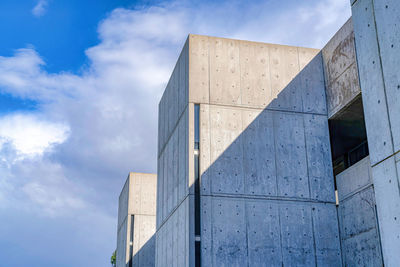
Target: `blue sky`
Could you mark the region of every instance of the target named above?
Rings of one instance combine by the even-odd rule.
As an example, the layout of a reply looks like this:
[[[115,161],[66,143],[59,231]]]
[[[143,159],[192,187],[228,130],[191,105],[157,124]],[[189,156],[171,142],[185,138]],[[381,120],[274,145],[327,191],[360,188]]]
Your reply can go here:
[[[172,1],[84,0],[6,0],[0,2],[0,247],[2,257],[0,267],[21,266],[109,266],[109,258],[116,245],[116,220],[118,195],[129,171],[156,172],[157,118],[157,105],[188,33],[193,33],[275,43],[321,48],[350,16],[349,0],[319,0],[297,1],[293,0],[241,1]]]

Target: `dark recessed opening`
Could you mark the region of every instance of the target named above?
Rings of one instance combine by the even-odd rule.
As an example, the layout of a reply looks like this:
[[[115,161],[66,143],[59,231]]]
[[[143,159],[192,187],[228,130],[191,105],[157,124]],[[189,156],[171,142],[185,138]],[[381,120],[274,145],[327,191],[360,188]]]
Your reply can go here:
[[[333,118],[329,120],[329,126],[331,147],[333,164],[334,175],[336,175],[365,157],[369,155],[366,130],[365,125],[362,101],[361,94],[352,103],[337,114]]]

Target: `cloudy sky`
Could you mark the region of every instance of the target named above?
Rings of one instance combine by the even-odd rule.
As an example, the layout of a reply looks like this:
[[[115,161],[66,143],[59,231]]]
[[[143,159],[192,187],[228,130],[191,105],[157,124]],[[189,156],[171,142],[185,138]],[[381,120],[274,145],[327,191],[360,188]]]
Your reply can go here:
[[[29,266],[109,266],[109,258],[116,246],[116,221],[118,195],[129,171],[156,172],[157,105],[188,33],[193,33],[274,43],[321,48],[350,16],[349,0],[337,0],[191,1],[71,0],[1,0],[0,5],[0,245],[0,267]]]

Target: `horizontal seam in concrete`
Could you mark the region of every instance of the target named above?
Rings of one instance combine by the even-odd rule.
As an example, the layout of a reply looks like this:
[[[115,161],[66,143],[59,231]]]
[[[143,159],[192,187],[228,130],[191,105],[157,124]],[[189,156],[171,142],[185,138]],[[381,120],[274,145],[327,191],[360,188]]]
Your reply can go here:
[[[150,214],[146,214],[136,213],[130,213],[132,214],[128,214],[128,216],[131,215],[146,216],[157,216],[154,214],[155,215]]]
[[[335,78],[331,81],[328,82],[328,86],[329,86],[336,82],[344,73],[345,72],[353,66],[356,62],[354,62],[347,67]]]
[[[236,105],[221,104],[215,103],[210,103],[206,105],[218,107],[232,108],[245,110],[248,109],[264,111],[264,110],[271,111],[289,113],[303,114],[314,115],[323,116],[327,116],[327,114],[325,113],[321,113],[305,112],[288,110],[284,110],[271,108],[266,107],[264,108],[251,107]]]
[[[371,167],[374,167],[378,165],[384,161],[388,159],[397,155],[398,153],[399,155],[400,150],[398,151],[397,151],[394,153],[381,160],[376,163],[371,165]],[[396,158],[395,161],[396,163]]]
[[[194,194],[192,194],[188,193],[190,194],[187,194],[184,199],[180,201],[178,205],[176,205],[174,209],[169,213],[167,217],[165,217],[163,221],[161,223],[156,231],[156,234],[169,219],[182,204],[188,197],[189,196]]]
[[[190,102],[188,103],[187,103],[183,110],[179,116],[179,117],[173,129],[168,137],[160,150],[159,154],[158,155],[157,159],[159,159],[161,155],[164,151],[166,146],[174,133],[181,119],[185,113],[188,106]]]
[[[327,201],[311,199],[291,198],[275,196],[256,196],[237,194],[222,194],[218,193],[220,194],[211,194],[213,195],[205,194],[200,195],[203,197],[216,197],[231,198],[235,199],[256,200],[268,200],[279,201],[298,202],[314,203],[331,204],[335,204],[336,206],[336,202],[332,201]]]
[[[339,199],[339,204],[340,206],[340,202],[344,202],[351,198],[357,194],[362,192],[365,191],[371,187],[373,187],[373,185],[371,182],[370,184],[363,186],[350,193],[346,195],[345,195],[343,199]]]
[[[363,231],[356,234],[351,235],[345,238],[342,238],[343,241],[345,241],[354,237],[370,232],[372,230],[376,230],[376,227],[370,227],[372,228],[368,228],[368,229]]]

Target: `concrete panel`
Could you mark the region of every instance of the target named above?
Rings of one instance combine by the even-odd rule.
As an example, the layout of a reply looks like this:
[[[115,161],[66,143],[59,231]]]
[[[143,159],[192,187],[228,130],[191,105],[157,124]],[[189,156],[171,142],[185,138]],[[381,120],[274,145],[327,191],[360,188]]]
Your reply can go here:
[[[186,232],[185,224],[187,219],[187,215],[186,211],[185,204],[181,204],[177,211],[178,221],[178,230],[177,255],[178,259],[177,262],[177,266],[186,266],[185,263],[185,256],[187,252],[186,249],[187,251],[188,244],[184,241],[186,241],[187,230]]]
[[[278,93],[273,95],[273,100],[268,106],[269,110],[270,109],[302,112],[302,86],[301,75],[296,75],[293,79],[289,81],[285,88]]]
[[[174,132],[174,133],[171,140],[172,140],[173,149],[172,156],[172,168],[173,166],[172,175],[172,180],[173,186],[172,193],[170,190],[169,194],[171,194],[172,204],[172,209],[174,209],[178,204],[178,199],[179,179],[178,175],[179,167],[178,163],[179,157],[178,151],[179,147],[179,132],[178,127]]]
[[[314,204],[312,208],[312,216],[314,232],[315,245],[317,266],[342,266],[341,253],[339,234],[339,230],[337,218],[337,212],[335,204]]]
[[[127,221],[125,217],[125,220],[122,222],[117,234],[117,239],[116,266],[119,267],[124,267],[126,266],[127,248]]]
[[[355,236],[361,233],[368,231],[372,229],[376,229],[375,204],[374,193],[372,187],[369,188],[341,202],[339,208],[339,212],[341,229],[341,233],[342,239],[347,239]],[[376,243],[379,244],[379,241]]]
[[[321,51],[320,49],[316,49],[300,47],[297,47],[299,60],[299,67],[300,71],[304,69],[304,67],[314,60],[314,59]]]
[[[167,204],[166,202],[167,207],[166,216],[169,216],[174,207],[173,208],[174,191],[174,170],[176,166],[172,163],[174,163],[174,157],[173,153],[175,145],[176,139],[171,136],[171,137],[167,144],[167,149],[166,151],[168,156],[167,173]]]
[[[339,201],[340,201],[354,193],[359,190],[371,184],[372,184],[371,168],[370,165],[369,157],[365,157],[365,158],[361,160],[336,176],[336,182],[338,190]]]
[[[240,41],[239,45],[240,47],[240,80],[242,104],[248,106],[261,107],[265,107],[271,102],[271,86],[269,64],[269,48],[267,44],[250,42],[244,41]]]
[[[185,195],[185,191],[187,187],[187,183],[186,168],[187,168],[186,161],[186,155],[187,145],[186,140],[187,130],[185,122],[186,122],[185,118],[183,117],[180,121],[178,125],[178,130],[179,134],[178,141],[178,192],[178,203],[179,203],[184,199]],[[183,116],[185,116],[187,111],[186,110]]]
[[[357,66],[355,52],[355,47],[353,25],[351,17],[335,35],[322,50],[324,61],[324,66],[326,75],[327,93],[328,115],[330,117],[334,116],[339,111],[352,102],[356,96],[360,94],[361,91],[359,83]]]
[[[272,93],[272,98],[276,98],[281,91],[286,87],[299,72],[299,60],[298,51],[296,47],[283,46],[279,45],[270,45],[270,69]],[[292,98],[296,100],[296,97]],[[299,107],[299,105],[296,106]]]
[[[188,38],[189,38],[189,91],[189,102],[194,103],[209,103],[209,36],[194,35],[190,34]]]
[[[278,195],[285,197],[292,197],[309,198],[309,192],[306,155],[303,119],[302,115],[290,113],[278,112],[274,112],[273,117],[276,154],[277,177],[278,191]]]
[[[119,229],[126,218],[126,217],[128,214],[128,210],[129,186],[129,181],[130,183],[129,175],[126,181],[123,188],[121,192],[119,197],[118,216],[118,223],[117,228]]]
[[[244,192],[244,184],[242,158],[243,152],[242,139],[238,137],[242,130],[242,114],[240,109],[226,108],[224,107],[210,106],[211,130],[210,137],[214,140],[211,144],[211,160],[212,164],[211,169],[211,193],[231,193],[235,194]]]
[[[332,163],[330,145],[328,124],[326,116],[318,115],[311,115],[303,114],[305,132],[307,164],[311,196],[312,199],[317,199],[323,201],[335,202],[334,189],[334,181],[332,169]]]
[[[301,90],[302,108],[303,112],[308,112],[312,113],[325,114],[327,113],[326,102],[324,75],[321,52],[313,57],[313,58],[303,69],[300,73],[301,79]],[[300,59],[302,54],[299,51],[299,57]]]
[[[188,49],[189,42],[187,39],[181,53],[177,64],[179,64],[179,73],[178,94],[178,116],[180,116],[184,111],[188,102],[188,89],[187,85],[188,73],[188,66],[186,65],[188,57],[189,57],[188,52],[189,54]]]
[[[210,106],[206,104],[201,104],[200,107],[200,170],[201,184],[200,182],[201,188],[201,194],[210,194],[210,182],[211,174],[209,169],[210,167],[210,157],[211,153],[210,149],[211,147],[210,132]]]
[[[361,233],[357,238],[353,238],[347,239],[342,241],[342,247],[344,256],[343,259],[345,266],[368,266],[373,267],[378,266],[382,266],[381,255],[379,248],[377,246],[376,240],[379,238],[374,230]]]
[[[200,201],[201,199],[201,248],[202,262],[202,266],[212,266],[213,258],[213,252],[212,245],[213,241],[212,230],[213,215],[212,213],[213,197],[207,196],[201,196]]]
[[[384,258],[385,266],[396,266],[400,261],[400,254],[398,250],[400,247],[400,204],[399,181],[400,172],[399,171],[400,166],[395,163],[394,157],[390,157],[376,166],[372,167],[372,175],[374,184],[379,223],[382,245],[382,249]]]
[[[210,103],[218,104],[233,105],[241,104],[240,73],[239,50],[239,41],[230,39],[216,38],[210,38],[209,48],[210,50]]]
[[[130,197],[129,206],[129,214],[130,214],[156,215],[156,196],[157,180],[157,176],[153,174],[135,173],[131,173],[130,176],[131,181],[130,184],[130,188],[129,199]]]
[[[248,265],[246,233],[246,221],[245,206],[243,201],[237,200],[219,198],[213,200],[212,207],[213,229],[212,227],[213,243],[213,262],[212,266],[219,267],[240,267]]]
[[[163,173],[163,195],[162,193],[163,199],[162,204],[160,207],[161,210],[162,208],[162,221],[164,221],[167,216],[168,212],[167,208],[168,204],[168,177],[169,179],[168,175],[169,153],[168,154],[169,145],[167,144],[165,148],[163,153],[164,163],[163,168],[164,166]]]
[[[276,196],[277,192],[275,160],[275,147],[274,140],[273,117],[273,112],[265,110],[261,114],[259,110],[244,110],[243,113],[243,118],[244,130],[241,137],[243,141],[243,161],[245,194],[250,195],[255,195]]]
[[[248,201],[246,204],[246,209],[248,245],[248,266],[282,266],[282,260],[280,236],[279,213],[279,209],[276,203],[263,201]]]
[[[352,10],[356,45],[357,47],[356,51],[359,70],[360,82],[362,90],[363,104],[370,156],[371,166],[393,154],[393,147],[389,121],[387,114],[387,106],[385,98],[384,84],[383,82],[376,31],[374,27],[375,23],[373,11],[372,0],[365,0],[363,1],[358,1],[353,5]]]
[[[316,266],[313,245],[313,233],[311,212],[311,208],[309,205],[299,204],[281,204],[280,209],[281,237],[282,243],[282,254],[283,266]]]
[[[188,144],[186,157],[187,161],[188,171],[187,175],[188,179],[188,190],[187,190],[189,194],[194,194],[194,185],[195,181],[194,170],[194,121],[194,104],[189,102],[188,109],[187,126],[188,130],[187,143]]]
[[[374,1],[374,10],[377,30],[377,34],[379,42],[380,55],[382,63],[382,67],[385,85],[385,89],[391,129],[393,139],[394,151],[400,151],[400,104],[400,74],[398,69],[400,60],[400,2],[397,0],[386,0],[384,1]]]

